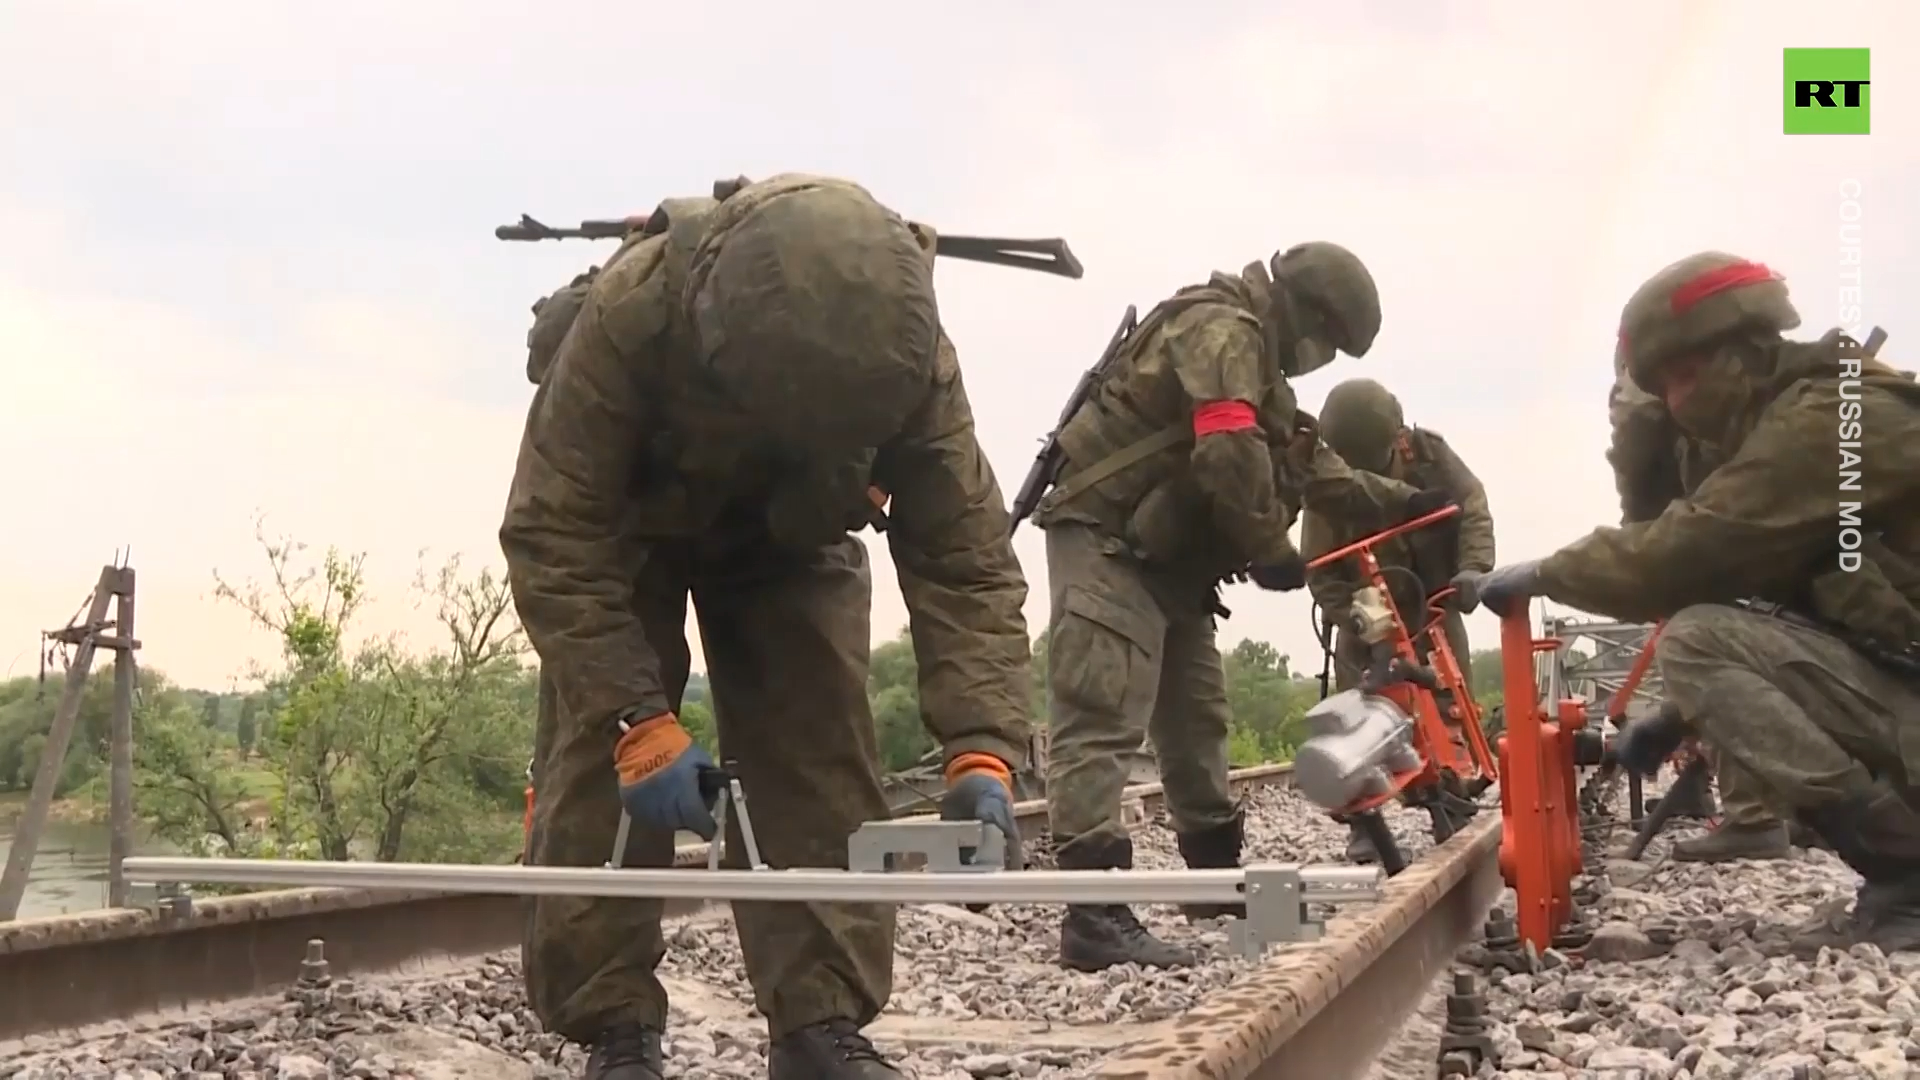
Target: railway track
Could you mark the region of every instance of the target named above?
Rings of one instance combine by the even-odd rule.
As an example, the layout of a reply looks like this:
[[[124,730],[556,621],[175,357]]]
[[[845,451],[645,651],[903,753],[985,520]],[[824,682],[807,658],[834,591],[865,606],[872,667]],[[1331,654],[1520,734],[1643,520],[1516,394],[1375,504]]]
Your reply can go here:
[[[1181,972],[1070,974],[1050,965],[1059,909],[1008,904],[982,915],[945,907],[903,909],[893,1006],[871,1029],[884,1048],[903,1053],[922,1078],[1057,1075],[1122,1080],[1217,1080],[1252,1077],[1360,1078],[1463,947],[1476,937],[1502,888],[1496,865],[1498,810],[1491,810],[1383,886],[1379,902],[1337,909],[1320,940],[1277,948],[1257,962],[1228,956],[1219,927],[1192,927],[1164,914],[1147,916],[1157,931],[1192,945],[1210,959]],[[177,1072],[146,1064],[156,1075],[275,1076],[267,1063],[234,1046],[233,1031],[272,1030],[316,1076],[430,1076],[378,1047],[410,1032],[418,1039],[459,1038],[533,1078],[574,1063],[531,1029],[510,961],[483,956],[517,947],[523,916],[519,898],[309,889],[198,901],[184,919],[128,910],[0,925],[0,1041],[0,1076],[42,1049],[98,1038],[98,1024],[145,1032],[102,1045],[98,1076],[143,1074],[111,1056],[130,1038]],[[662,972],[674,999],[669,1051],[686,1059],[687,1076],[753,1076],[764,1031],[753,1014],[724,912],[681,905]],[[1335,861],[1346,835],[1291,792],[1288,766],[1263,766],[1232,775],[1251,803],[1249,861]],[[297,986],[309,940],[322,940],[338,1017],[321,1016],[313,988]],[[1174,865],[1164,828],[1140,829],[1142,867]],[[67,1065],[19,1065],[19,1079],[95,1075],[70,1058]],[[1023,832],[1044,830],[1045,803],[1020,804]],[[1422,850],[1421,819],[1408,814],[1396,824],[1412,851]],[[1157,784],[1127,792],[1151,818],[1161,798]],[[333,1025],[333,1042],[372,1039],[349,1053],[308,1037]],[[702,865],[706,848],[682,847],[677,864]],[[456,1052],[443,1045],[422,1055],[444,1065]],[[290,990],[288,1001],[261,997]]]

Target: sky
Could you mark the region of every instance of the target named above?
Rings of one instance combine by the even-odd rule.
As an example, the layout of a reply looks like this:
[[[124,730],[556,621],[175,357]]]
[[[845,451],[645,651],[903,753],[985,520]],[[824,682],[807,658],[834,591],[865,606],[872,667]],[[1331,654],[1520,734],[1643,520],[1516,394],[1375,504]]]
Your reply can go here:
[[[1488,487],[1502,561],[1542,556],[1618,514],[1604,451],[1612,343],[1620,305],[1642,280],[1678,257],[1713,247],[1763,261],[1786,275],[1811,338],[1839,322],[1843,191],[1858,191],[1866,321],[1889,329],[1888,359],[1904,356],[1894,301],[1919,287],[1920,154],[1920,95],[1901,73],[1920,69],[1920,7],[1898,0],[1845,3],[1617,0],[1609,4],[1356,0],[1340,5],[979,0],[935,13],[858,0],[819,6],[736,0],[721,13],[587,0],[531,7],[502,0],[158,4],[12,0],[0,4],[0,475],[12,492],[0,531],[0,674],[34,672],[38,631],[64,624],[117,549],[131,549],[143,661],[188,684],[224,690],[278,649],[212,593],[215,572],[240,581],[266,572],[254,526],[365,555],[375,598],[362,629],[436,644],[431,615],[408,595],[422,558],[498,566],[497,529],[531,389],[523,374],[530,303],[610,252],[613,244],[501,244],[491,230],[525,212],[552,223],[648,211],[663,197],[706,193],[715,178],[801,170],[855,178],[900,212],[946,232],[1067,238],[1087,269],[1080,282],[944,260],[938,282],[986,451],[1009,498],[1068,392],[1125,309],[1308,239],[1342,242],[1365,259],[1381,287],[1385,325],[1367,358],[1343,359],[1297,386],[1310,410],[1338,380],[1368,375],[1397,391],[1412,422],[1444,433]],[[1872,47],[1872,135],[1782,135],[1782,47]],[[1270,639],[1301,668],[1318,668],[1306,597],[1237,586],[1220,639]],[[1042,535],[1023,527],[1016,547],[1030,577],[1029,629],[1046,625]],[[875,633],[890,638],[906,617],[882,546],[876,549]],[[1497,637],[1484,614],[1469,624],[1485,647]]]

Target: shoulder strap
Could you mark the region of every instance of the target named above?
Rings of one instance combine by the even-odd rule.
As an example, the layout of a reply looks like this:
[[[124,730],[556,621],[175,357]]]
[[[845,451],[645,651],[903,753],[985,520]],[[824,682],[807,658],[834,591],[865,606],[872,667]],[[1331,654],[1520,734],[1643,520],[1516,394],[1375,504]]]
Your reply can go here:
[[[1052,488],[1042,499],[1037,509],[1042,512],[1050,511],[1083,494],[1101,482],[1191,438],[1191,427],[1183,422],[1170,425],[1141,438],[1102,458]],[[1169,318],[1197,304],[1231,302],[1231,297],[1210,283],[1184,289],[1154,307],[1136,329],[1125,347],[1134,350]],[[1236,314],[1258,327],[1260,322],[1253,313],[1236,308]]]
[[[1152,433],[1101,459],[1052,489],[1041,501],[1040,511],[1050,511],[1077,497],[1102,481],[1190,438],[1190,428],[1184,424],[1174,424]]]

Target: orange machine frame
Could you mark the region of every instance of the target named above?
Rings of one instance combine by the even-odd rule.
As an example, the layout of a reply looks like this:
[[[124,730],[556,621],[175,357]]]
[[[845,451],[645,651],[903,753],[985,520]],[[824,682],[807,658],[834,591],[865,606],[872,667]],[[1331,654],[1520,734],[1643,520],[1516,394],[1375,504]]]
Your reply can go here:
[[[1610,727],[1620,728],[1633,695],[1644,680],[1655,655],[1655,649],[1664,629],[1665,620],[1659,620],[1654,626],[1622,685],[1610,699],[1606,711]],[[1668,760],[1678,769],[1684,769],[1689,762],[1704,755],[1696,737],[1688,737]],[[1642,808],[1636,805],[1634,816],[1637,819]],[[1636,777],[1632,780],[1637,784],[1640,778]]]
[[[1408,791],[1443,783],[1445,773],[1463,780],[1479,776],[1498,783],[1502,768],[1482,731],[1480,711],[1444,633],[1445,603],[1455,591],[1447,587],[1427,597],[1429,617],[1419,631],[1428,637],[1429,659],[1442,686],[1453,691],[1453,718],[1459,721],[1468,742],[1467,757],[1459,754],[1432,692],[1410,681],[1389,685],[1380,692],[1414,719],[1414,743],[1421,765],[1394,776],[1388,790],[1335,812],[1336,817],[1373,811]],[[1459,514],[1458,506],[1446,506],[1321,555],[1306,564],[1311,571],[1350,557],[1356,558],[1365,581],[1378,590],[1393,618],[1393,644],[1396,657],[1416,666],[1421,663],[1407,622],[1398,609],[1373,547]]]
[[[1655,624],[1648,638],[1630,669],[1627,678],[1610,699],[1606,711],[1609,721],[1616,727],[1625,716],[1626,710],[1641,682],[1643,682],[1653,660],[1655,648],[1664,629],[1664,619]]]
[[[1527,609],[1523,606],[1501,618],[1505,730],[1499,740],[1503,832],[1498,860],[1504,880],[1515,890],[1519,936],[1539,951],[1546,950],[1573,915],[1572,880],[1583,870],[1574,739],[1585,723],[1585,702],[1575,697],[1554,703],[1557,716],[1549,716],[1541,704],[1534,664],[1536,653],[1556,651],[1564,645],[1558,638],[1534,639]]]

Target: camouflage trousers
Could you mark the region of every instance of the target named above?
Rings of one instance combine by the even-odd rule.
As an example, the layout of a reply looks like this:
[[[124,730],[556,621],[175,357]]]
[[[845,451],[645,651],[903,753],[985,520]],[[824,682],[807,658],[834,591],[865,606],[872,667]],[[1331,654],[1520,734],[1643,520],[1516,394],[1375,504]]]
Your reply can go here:
[[[1083,525],[1062,522],[1050,526],[1046,534],[1051,608],[1047,672],[1050,732],[1047,781],[1051,833],[1065,848],[1084,843],[1090,850],[1103,849],[1126,837],[1121,804],[1132,758],[1150,737],[1176,831],[1197,833],[1235,820],[1237,809],[1227,781],[1230,710],[1212,612],[1212,588],[1170,583],[1126,554],[1122,545]]]
[[[697,616],[716,714],[722,757],[736,762],[762,858],[773,867],[847,867],[846,838],[865,821],[889,816],[878,774],[876,740],[866,690],[870,642],[871,573],[864,544],[850,537],[809,557],[753,549],[720,559],[685,545],[655,547],[638,575],[633,598],[677,706],[691,667],[685,629],[689,594]],[[532,899],[523,953],[529,1001],[547,1029],[584,1043],[615,1022],[637,1022],[660,1030],[667,1018],[667,993],[654,972],[664,952],[660,901],[553,896]],[[748,978],[774,1037],[824,1019],[843,1016],[865,1025],[880,1012],[891,990],[893,909],[885,906],[811,903],[738,903],[733,906]],[[620,813],[609,732],[574,723],[543,671],[537,732],[531,864],[554,866],[602,866],[611,855]],[[670,866],[675,846],[672,834],[634,828],[624,865]],[[736,821],[729,815],[725,865],[746,867]]]
[[[1778,824],[1780,819],[1767,807],[1761,782],[1749,773],[1732,757],[1717,752],[1703,742],[1701,749],[1712,770],[1720,802],[1720,818],[1728,825],[1752,828]]]
[[[1704,741],[1714,746],[1722,776],[1734,776],[1736,793],[1746,792],[1779,817],[1791,819],[1801,811],[1894,792],[1916,802],[1911,778],[1920,778],[1920,688],[1875,665],[1845,643],[1819,631],[1728,606],[1696,604],[1669,619],[1656,654],[1666,693],[1696,724]]]

